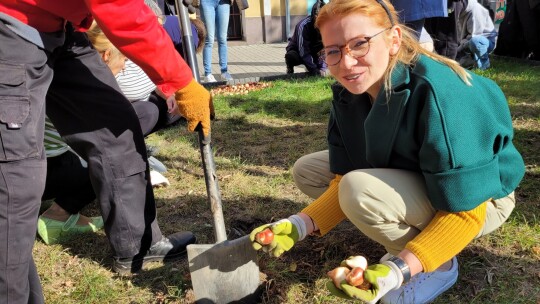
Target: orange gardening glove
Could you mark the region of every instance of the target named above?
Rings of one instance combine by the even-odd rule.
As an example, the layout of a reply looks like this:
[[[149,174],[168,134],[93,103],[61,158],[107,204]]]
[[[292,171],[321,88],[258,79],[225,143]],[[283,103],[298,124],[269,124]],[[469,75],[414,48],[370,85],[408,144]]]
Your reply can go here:
[[[187,127],[189,131],[194,131],[200,122],[204,135],[207,136],[210,132],[211,126],[210,121],[214,114],[214,110],[212,98],[208,90],[207,90],[195,80],[193,79],[187,86],[175,92],[174,98],[175,98],[180,114],[189,122]]]

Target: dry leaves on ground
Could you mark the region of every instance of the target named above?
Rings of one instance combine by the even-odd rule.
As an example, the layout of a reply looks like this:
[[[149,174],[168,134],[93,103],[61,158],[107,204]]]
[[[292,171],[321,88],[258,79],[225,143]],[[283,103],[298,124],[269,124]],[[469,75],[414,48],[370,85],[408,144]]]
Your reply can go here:
[[[212,96],[219,95],[244,95],[250,92],[260,90],[264,88],[270,87],[270,83],[260,82],[248,82],[250,83],[231,85],[224,85],[211,89]]]

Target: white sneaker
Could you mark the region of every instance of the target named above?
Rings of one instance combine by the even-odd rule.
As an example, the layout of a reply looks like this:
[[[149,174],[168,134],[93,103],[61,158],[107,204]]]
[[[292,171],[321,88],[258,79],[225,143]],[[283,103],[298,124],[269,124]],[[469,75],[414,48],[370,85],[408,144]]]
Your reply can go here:
[[[150,169],[154,170],[160,173],[164,173],[167,172],[167,169],[165,165],[160,161],[154,157],[153,156],[149,156],[148,159]]]
[[[217,81],[213,75],[211,74],[208,75],[203,78],[204,82],[217,82]]]
[[[165,177],[160,173],[154,170],[150,170],[150,180],[153,187],[159,187],[161,186],[166,187],[170,185],[170,183],[166,177]]]
[[[221,74],[221,80],[224,81],[232,81],[233,79],[229,72],[224,72],[222,73]]]
[[[381,298],[381,303],[388,304],[421,304],[428,303],[432,301],[455,284],[458,276],[458,263],[455,257],[452,260],[452,267],[447,271],[436,271],[425,273],[420,273],[414,276],[409,283],[406,284],[395,290],[389,291],[386,295]]]

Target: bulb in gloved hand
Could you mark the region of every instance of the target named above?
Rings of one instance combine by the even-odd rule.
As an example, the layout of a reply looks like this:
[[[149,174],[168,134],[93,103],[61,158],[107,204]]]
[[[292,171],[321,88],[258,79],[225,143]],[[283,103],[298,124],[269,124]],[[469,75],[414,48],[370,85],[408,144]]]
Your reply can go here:
[[[328,272],[327,273],[327,274],[332,280],[337,289],[341,289],[340,285],[342,281],[346,280],[347,276],[350,272],[350,270],[346,267],[340,266]]]
[[[364,275],[363,277],[364,271],[365,270],[360,267],[354,267],[346,276],[346,281],[347,281],[349,285],[356,286],[354,287],[361,285],[364,281]]]
[[[352,256],[347,259],[341,262],[341,266],[351,268],[351,270],[346,277],[346,280],[349,285],[354,286],[360,289],[367,290],[371,288],[371,284],[369,281],[365,280],[363,275],[365,270],[367,269],[368,264],[367,259],[363,256],[359,255],[357,256]]]
[[[360,255],[356,256],[352,256],[345,260],[345,264],[350,268],[353,268],[358,267],[365,271],[367,267],[368,263],[366,258],[363,256]]]
[[[266,245],[271,244],[274,238],[274,235],[271,229],[269,228],[267,228],[262,231],[256,234],[255,239],[256,242],[262,245]]]

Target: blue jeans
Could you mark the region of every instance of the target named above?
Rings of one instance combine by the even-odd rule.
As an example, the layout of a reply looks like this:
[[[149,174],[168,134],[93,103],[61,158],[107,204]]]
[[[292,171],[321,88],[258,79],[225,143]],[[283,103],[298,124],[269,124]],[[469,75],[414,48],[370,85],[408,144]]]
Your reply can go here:
[[[230,0],[200,0],[200,7],[201,17],[206,27],[207,34],[203,51],[203,59],[204,75],[206,76],[212,73],[211,65],[212,61],[212,50],[215,36],[217,32],[217,36],[219,61],[221,72],[227,72],[227,36],[230,11]]]
[[[472,53],[475,60],[478,68],[484,70],[490,67],[489,56],[489,52],[490,54],[493,50],[495,46],[495,42],[483,36],[473,36],[469,42],[469,48]]]

